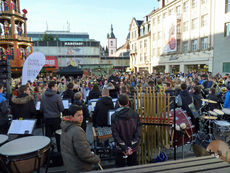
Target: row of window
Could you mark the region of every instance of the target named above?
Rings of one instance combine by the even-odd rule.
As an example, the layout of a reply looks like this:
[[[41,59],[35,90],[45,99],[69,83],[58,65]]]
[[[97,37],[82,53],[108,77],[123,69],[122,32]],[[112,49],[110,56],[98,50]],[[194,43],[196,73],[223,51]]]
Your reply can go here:
[[[189,8],[189,1],[187,1],[183,3],[183,13],[184,13],[188,12]],[[198,0],[192,0],[191,5],[192,8],[197,8]],[[176,15],[179,16],[181,15],[181,6],[177,6],[176,9]],[[161,18],[160,14],[157,18],[157,24],[160,24],[161,22]],[[201,5],[203,5],[207,4],[208,0],[201,0]],[[169,9],[168,13],[168,17],[169,16],[173,14],[173,9]],[[164,12],[162,18],[163,16],[163,20],[166,17],[167,13],[168,12]],[[154,26],[156,24],[156,20],[155,18],[151,19],[154,21],[152,22]],[[229,1],[230,1],[230,0],[227,0]]]
[[[225,11],[226,13],[230,12],[230,0],[225,0]]]

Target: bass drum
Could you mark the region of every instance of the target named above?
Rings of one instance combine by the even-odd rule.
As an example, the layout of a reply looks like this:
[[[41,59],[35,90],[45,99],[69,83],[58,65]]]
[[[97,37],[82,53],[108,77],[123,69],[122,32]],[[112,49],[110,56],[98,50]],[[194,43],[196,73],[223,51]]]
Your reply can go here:
[[[195,129],[193,125],[192,126],[191,118],[187,115],[186,111],[182,110],[181,108],[177,108],[175,112],[176,112],[176,125],[179,126],[183,123],[186,125],[186,134],[184,136],[184,144],[191,143],[192,141],[193,135],[195,131]],[[176,138],[176,146],[182,146],[183,142],[182,136],[180,131],[177,131],[174,135],[175,140]],[[173,120],[174,115],[174,111],[172,110],[171,109],[170,114],[170,115]]]

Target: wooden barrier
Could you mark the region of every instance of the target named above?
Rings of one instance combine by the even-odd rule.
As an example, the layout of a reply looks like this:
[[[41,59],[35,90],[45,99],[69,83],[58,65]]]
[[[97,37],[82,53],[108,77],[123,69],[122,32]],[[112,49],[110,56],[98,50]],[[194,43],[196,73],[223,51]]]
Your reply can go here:
[[[150,163],[156,156],[161,150],[163,148],[170,148],[170,128],[172,124],[172,120],[169,116],[170,106],[170,95],[165,94],[164,89],[156,93],[154,88],[146,88],[146,92],[143,92],[142,88],[138,88],[134,96],[134,105],[135,111],[139,112],[141,123],[142,121],[141,138],[139,145],[138,160],[139,164],[143,164]]]
[[[207,156],[203,157],[200,157],[190,158],[182,160],[170,161],[158,163],[142,165],[127,167],[109,169],[102,171],[105,173],[116,173],[120,172],[125,173],[135,172],[136,173],[150,173],[148,172],[155,173],[159,173],[157,172],[164,173],[191,173],[195,172],[210,173],[214,173],[212,172],[219,173],[224,173],[229,172],[230,166],[230,164],[219,159],[211,156]],[[98,171],[91,171],[94,172],[100,172]]]

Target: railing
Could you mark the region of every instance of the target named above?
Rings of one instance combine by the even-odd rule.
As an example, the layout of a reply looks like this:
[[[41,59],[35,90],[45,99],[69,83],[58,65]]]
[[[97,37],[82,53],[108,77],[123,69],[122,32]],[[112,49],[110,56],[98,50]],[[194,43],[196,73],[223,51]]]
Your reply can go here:
[[[21,36],[14,34],[13,36],[9,35],[4,35],[0,36],[0,39],[10,39],[14,40],[15,39],[21,41],[30,41],[31,43],[32,39],[31,37],[27,37]]]

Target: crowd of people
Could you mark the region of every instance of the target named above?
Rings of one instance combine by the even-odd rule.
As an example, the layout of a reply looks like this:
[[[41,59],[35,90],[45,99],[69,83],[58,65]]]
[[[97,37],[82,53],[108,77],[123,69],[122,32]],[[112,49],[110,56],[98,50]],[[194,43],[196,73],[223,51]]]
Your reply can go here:
[[[3,85],[0,85],[0,119],[1,133],[6,133],[9,126],[9,121],[8,114],[13,119],[23,119],[38,118],[42,119],[45,125],[45,135],[49,137],[54,136],[55,131],[59,129],[61,124],[62,131],[61,142],[58,149],[62,154],[65,166],[68,172],[73,172],[89,170],[92,164],[100,162],[100,158],[90,151],[90,148],[86,138],[86,120],[91,120],[94,127],[101,127],[108,126],[108,111],[115,108],[116,110],[112,117],[111,125],[112,133],[117,148],[116,161],[117,166],[133,165],[137,164],[137,145],[140,138],[140,129],[141,125],[138,114],[134,110],[132,99],[137,88],[141,86],[144,93],[147,87],[154,87],[156,93],[163,89],[167,93],[177,98],[176,105],[171,101],[170,108],[178,106],[185,110],[192,119],[192,123],[198,128],[197,118],[194,114],[189,105],[193,103],[195,107],[195,112],[200,112],[206,107],[202,105],[202,98],[217,101],[216,105],[212,103],[208,104],[209,110],[224,108],[230,108],[230,75],[222,76],[218,74],[191,72],[187,74],[180,73],[176,74],[171,74],[161,73],[157,74],[139,73],[122,73],[114,72],[111,76],[98,76],[92,75],[77,77],[68,77],[40,76],[33,82],[28,81],[26,85],[20,85],[21,79],[12,79],[12,94],[8,100],[3,92]],[[90,114],[87,105],[91,99],[99,99],[91,116]],[[68,111],[64,109],[62,99],[68,99],[71,105]],[[113,103],[112,98],[119,98],[115,106]],[[38,102],[40,102],[40,108],[36,109]],[[77,163],[74,165],[69,163]],[[61,118],[63,113],[64,118]]]

